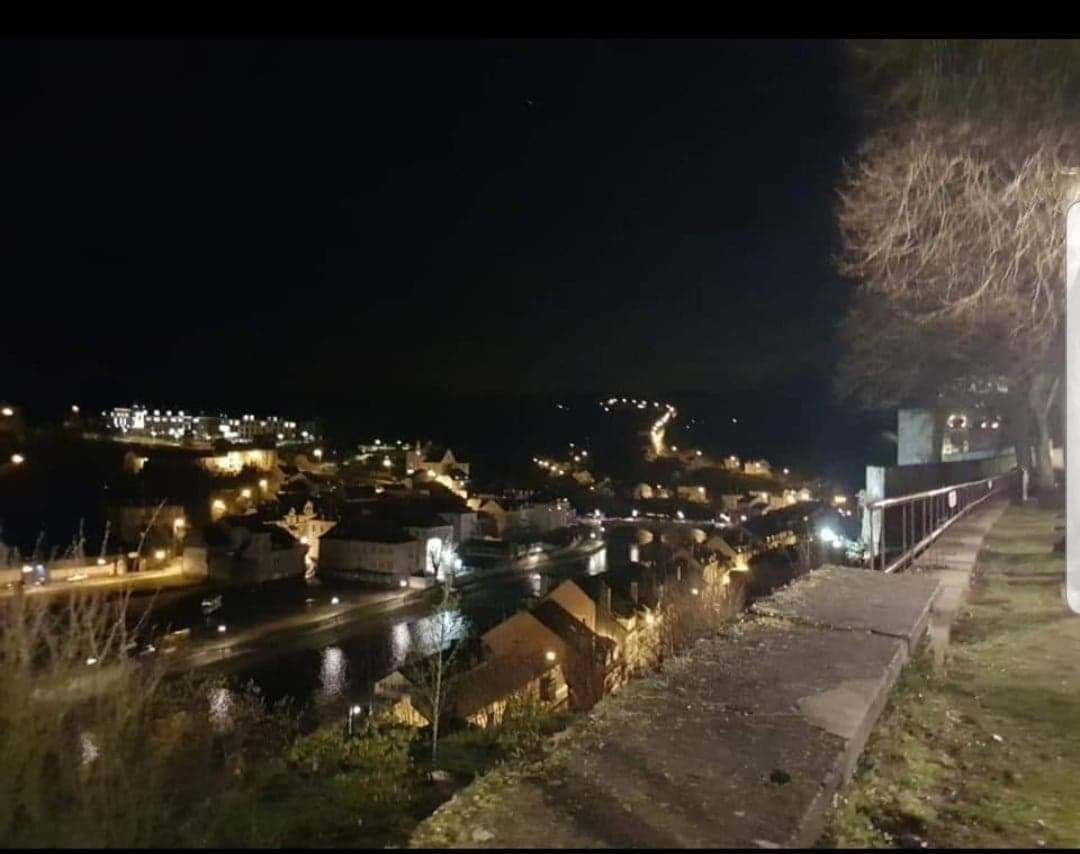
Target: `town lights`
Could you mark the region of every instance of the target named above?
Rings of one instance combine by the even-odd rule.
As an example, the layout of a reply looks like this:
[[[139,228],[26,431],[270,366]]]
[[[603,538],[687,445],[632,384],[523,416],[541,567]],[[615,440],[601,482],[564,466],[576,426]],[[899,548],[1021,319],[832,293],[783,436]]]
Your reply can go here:
[[[639,511],[635,508],[633,508],[631,513],[632,517],[638,517],[639,513]]]
[[[309,538],[306,536],[301,536],[299,542],[304,545],[308,545],[309,543]]]
[[[321,448],[317,448],[312,452],[316,459],[322,459],[323,455],[323,451]]]
[[[154,552],[154,558],[159,561],[164,560],[166,556],[166,551],[159,549]]]
[[[222,634],[226,632],[227,630],[225,624],[219,624],[217,628],[218,633]]]
[[[650,612],[645,614],[645,620],[646,624],[652,626],[655,622],[655,616]]]
[[[399,582],[399,588],[404,588],[408,587],[408,581],[405,579],[400,579]]]
[[[696,596],[700,595],[699,594],[699,589],[695,587],[690,589],[691,595]]]
[[[557,658],[556,652],[552,650],[545,651],[545,657],[546,661],[551,662],[555,662]]]
[[[269,484],[267,478],[261,478],[258,483],[259,488],[265,491],[268,489]]]
[[[12,417],[14,414],[14,410],[8,406],[4,406],[0,411],[4,417]]]
[[[15,453],[11,455],[10,460],[13,465],[22,465],[25,461],[25,457],[21,454]]]
[[[332,605],[338,605],[340,602],[339,597],[335,596],[333,596],[330,601],[331,606]]]
[[[249,488],[245,488],[241,490],[241,496],[246,499],[250,499],[252,496],[252,490]]]
[[[382,463],[383,467],[388,469],[392,467],[392,463],[391,458],[387,456],[383,458]]]
[[[783,473],[785,476],[790,474],[790,473],[789,469],[785,467],[783,470]]]
[[[226,508],[226,504],[221,498],[215,499],[212,503],[212,508],[217,511],[224,511]]]
[[[103,558],[99,557],[96,562],[98,566],[102,566],[106,565],[106,560]]]
[[[71,406],[71,410],[73,414],[77,414],[81,411],[80,410],[79,406],[74,404]]]
[[[86,660],[86,666],[92,666],[98,664],[98,659],[94,657],[88,657]]]

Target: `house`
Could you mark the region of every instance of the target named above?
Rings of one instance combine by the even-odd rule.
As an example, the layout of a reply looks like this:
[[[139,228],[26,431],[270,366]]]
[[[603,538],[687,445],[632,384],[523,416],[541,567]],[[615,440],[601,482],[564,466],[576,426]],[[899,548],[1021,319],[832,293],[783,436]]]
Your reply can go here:
[[[243,447],[230,449],[199,456],[199,465],[211,474],[224,475],[238,474],[245,468],[253,468],[266,473],[276,473],[278,465],[278,455],[276,449],[270,448]]]
[[[771,474],[771,465],[765,460],[759,459],[757,460],[747,461],[744,465],[744,473],[749,475],[768,476]]]
[[[414,449],[406,452],[405,460],[407,473],[426,469],[433,472],[438,476],[445,476],[463,480],[469,478],[470,464],[457,460],[452,451],[448,448],[427,441],[422,447],[418,441]]]
[[[419,708],[416,700],[417,688],[401,671],[397,670],[376,682],[372,689],[373,710],[387,714],[397,721],[408,726],[423,727],[429,723],[428,717]]]
[[[508,707],[517,698],[532,697],[551,709],[567,702],[569,691],[562,665],[559,661],[545,654],[532,653],[521,656],[498,656],[486,660],[454,681],[450,689],[454,717],[480,727],[486,727],[500,724]]]
[[[461,498],[441,490],[439,494],[426,493],[419,495],[412,493],[401,496],[384,495],[382,504],[388,508],[399,508],[413,519],[425,518],[429,520],[435,520],[451,528],[450,542],[456,545],[461,545],[477,536],[478,517],[476,511],[472,510]],[[391,509],[386,512],[395,512]]]
[[[584,624],[592,631],[596,631],[597,623],[597,606],[595,601],[577,584],[572,580],[566,580],[553,589],[545,598],[558,604],[573,617]]]
[[[392,498],[351,508],[348,518],[363,522],[374,522],[390,529],[402,530],[421,545],[420,561],[416,573],[432,576],[437,572],[451,569],[443,562],[453,561],[454,537],[453,526],[422,503],[406,499]]]
[[[730,471],[738,471],[741,467],[741,461],[736,455],[732,454],[721,460],[721,464],[724,469]]]
[[[676,488],[676,494],[678,498],[699,503],[707,503],[707,498],[706,487],[702,485],[681,485]]]
[[[556,660],[565,660],[566,648],[564,641],[541,622],[530,611],[522,610],[498,624],[483,634],[480,639],[485,656],[527,659],[537,654],[549,659],[548,653],[554,653]]]
[[[531,610],[532,616],[563,641],[565,652],[562,661],[568,684],[571,703],[574,708],[589,709],[605,695],[617,689],[622,684],[622,674],[618,665],[618,646],[612,639],[599,635],[584,622],[574,617],[557,602],[549,598],[541,602]]]
[[[479,514],[490,518],[495,536],[504,537],[510,534],[527,532],[546,533],[571,525],[573,521],[573,513],[568,502],[560,500],[546,501],[535,501],[529,498],[511,497],[497,497],[489,496],[475,496],[468,501],[468,506]]]
[[[325,574],[370,581],[388,586],[408,586],[410,576],[422,573],[425,563],[425,556],[421,542],[405,530],[376,520],[354,519],[340,522],[322,537],[320,545],[319,572]]]
[[[204,531],[209,577],[231,583],[253,583],[304,576],[306,571],[305,558],[308,548],[278,526],[264,521],[255,513],[243,516],[225,516]]]

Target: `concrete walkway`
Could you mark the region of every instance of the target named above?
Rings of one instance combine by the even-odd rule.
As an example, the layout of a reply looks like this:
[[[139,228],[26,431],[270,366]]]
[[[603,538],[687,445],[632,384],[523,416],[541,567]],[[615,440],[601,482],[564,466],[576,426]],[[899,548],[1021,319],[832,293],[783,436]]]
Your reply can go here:
[[[941,591],[932,608],[929,626],[929,635],[935,668],[939,670],[945,666],[949,648],[951,626],[966,599],[976,561],[986,535],[1009,506],[1008,498],[998,498],[987,501],[950,527],[929,549],[920,555],[906,573],[934,579],[940,583]]]
[[[805,846],[815,843],[834,791],[848,777],[905,659],[926,628],[939,583],[932,579],[826,566],[761,603],[721,635],[698,643],[659,674],[636,680],[563,734],[543,761],[531,767],[505,766],[466,788],[419,827],[411,842],[417,847],[752,847]]]

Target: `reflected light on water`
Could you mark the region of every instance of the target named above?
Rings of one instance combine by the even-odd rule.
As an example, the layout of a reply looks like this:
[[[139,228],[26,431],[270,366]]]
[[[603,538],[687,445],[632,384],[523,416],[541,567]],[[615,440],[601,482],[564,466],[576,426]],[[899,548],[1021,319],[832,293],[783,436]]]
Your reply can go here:
[[[401,622],[393,626],[391,633],[391,660],[392,669],[396,669],[404,663],[412,645],[412,641],[407,623]]]
[[[601,549],[590,556],[588,560],[588,565],[586,571],[588,575],[596,575],[605,572],[607,568],[606,563],[607,554],[605,549]]]
[[[414,650],[422,655],[430,655],[454,641],[467,638],[469,625],[467,620],[458,609],[435,614],[418,620],[414,625]]]
[[[320,680],[319,701],[328,701],[336,699],[342,695],[345,684],[346,672],[346,658],[340,647],[327,647],[323,652],[320,673]]]

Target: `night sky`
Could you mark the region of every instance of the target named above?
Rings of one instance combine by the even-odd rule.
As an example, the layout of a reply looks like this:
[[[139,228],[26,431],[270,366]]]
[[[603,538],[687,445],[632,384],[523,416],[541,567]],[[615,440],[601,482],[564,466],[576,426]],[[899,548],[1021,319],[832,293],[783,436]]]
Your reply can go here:
[[[824,405],[834,358],[833,332],[851,288],[833,271],[835,186],[857,140],[857,106],[847,91],[843,47],[831,42],[686,41],[389,41],[377,42],[12,42],[3,46],[5,187],[0,197],[4,235],[4,397],[34,402],[153,403],[281,412],[426,392],[676,393],[784,395],[782,406]]]

